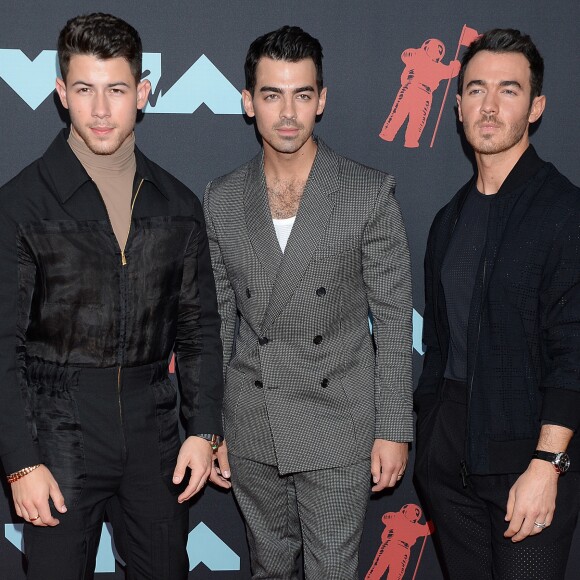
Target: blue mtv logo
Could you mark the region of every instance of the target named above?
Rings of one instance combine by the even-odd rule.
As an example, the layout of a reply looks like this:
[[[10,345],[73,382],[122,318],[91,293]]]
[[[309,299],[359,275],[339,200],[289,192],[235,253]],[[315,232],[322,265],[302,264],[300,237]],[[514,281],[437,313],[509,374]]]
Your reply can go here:
[[[187,550],[191,570],[203,563],[210,571],[240,571],[240,557],[204,523],[200,522],[188,535]],[[115,572],[115,559],[123,566],[125,564],[118,554],[114,545],[109,524],[103,524],[95,569],[95,573],[110,573]],[[22,532],[24,524],[5,524],[5,538],[20,551],[25,552]]]
[[[413,347],[420,355],[424,355],[424,350],[422,342],[423,322],[423,317],[413,308],[413,315],[412,319],[413,323]]]
[[[215,114],[242,114],[240,93],[209,59],[203,53],[184,74],[165,92],[158,88],[162,70],[160,53],[143,53],[143,70],[148,72],[147,77],[152,85],[152,96],[149,103],[144,110],[150,113],[171,113],[190,114],[196,111],[200,105],[204,104]],[[52,94],[58,72],[57,55],[55,50],[44,50],[32,61],[20,49],[0,49],[0,77],[34,110]]]
[[[413,349],[421,355],[425,353],[422,342],[423,322],[423,317],[413,308],[412,323],[412,335]],[[372,313],[369,317],[369,327],[372,333]]]

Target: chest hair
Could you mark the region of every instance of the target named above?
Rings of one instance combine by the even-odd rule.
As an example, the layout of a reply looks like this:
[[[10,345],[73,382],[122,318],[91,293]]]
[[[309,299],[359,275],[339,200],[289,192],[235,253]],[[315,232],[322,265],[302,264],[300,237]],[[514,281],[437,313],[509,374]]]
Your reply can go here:
[[[297,178],[289,179],[278,179],[276,178],[268,182],[267,187],[269,205],[273,219],[283,219],[292,217],[297,214],[299,206],[305,187],[305,181]]]

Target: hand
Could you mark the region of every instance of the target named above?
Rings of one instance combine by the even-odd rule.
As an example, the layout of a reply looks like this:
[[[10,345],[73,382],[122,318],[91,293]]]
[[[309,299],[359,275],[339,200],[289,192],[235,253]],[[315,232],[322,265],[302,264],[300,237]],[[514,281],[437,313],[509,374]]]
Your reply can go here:
[[[381,439],[376,439],[371,452],[371,472],[374,484],[371,491],[376,492],[381,491],[387,487],[394,487],[404,474],[406,468],[408,457],[408,444],[389,441]]]
[[[541,532],[545,526],[538,527],[535,522],[543,524],[547,527],[551,524],[554,515],[558,481],[559,475],[550,463],[542,460],[533,459],[525,472],[519,477],[510,490],[508,500],[505,520],[511,523],[503,535],[507,538],[511,538],[512,542],[518,542],[531,535],[535,535]]]
[[[226,441],[225,440],[219,445],[218,449],[214,453],[214,459],[212,469],[209,478],[211,482],[220,487],[227,489],[231,488],[231,482],[229,481],[231,473],[228,458]]]
[[[38,468],[11,484],[10,483],[16,513],[25,520],[39,527],[54,526],[59,525],[59,520],[52,516],[48,499],[51,498],[57,510],[61,513],[67,512],[63,496],[56,481],[47,467],[41,464]]]
[[[459,60],[455,60],[450,62],[451,72],[451,78],[453,78],[457,76],[460,70],[461,66],[461,64]]]
[[[187,488],[177,497],[180,504],[189,499],[203,488],[207,481],[211,473],[213,452],[210,442],[200,437],[194,436],[189,436],[183,443],[179,452],[173,476],[173,484],[180,484],[185,476],[186,468],[190,466],[191,474]]]

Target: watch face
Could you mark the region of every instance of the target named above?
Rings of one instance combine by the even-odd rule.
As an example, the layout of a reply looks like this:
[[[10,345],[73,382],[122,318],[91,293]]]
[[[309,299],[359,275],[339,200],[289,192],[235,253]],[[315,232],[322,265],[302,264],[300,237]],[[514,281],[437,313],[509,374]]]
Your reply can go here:
[[[565,473],[569,469],[570,465],[570,461],[569,457],[567,453],[559,453],[555,459],[554,464],[558,469],[561,473]]]

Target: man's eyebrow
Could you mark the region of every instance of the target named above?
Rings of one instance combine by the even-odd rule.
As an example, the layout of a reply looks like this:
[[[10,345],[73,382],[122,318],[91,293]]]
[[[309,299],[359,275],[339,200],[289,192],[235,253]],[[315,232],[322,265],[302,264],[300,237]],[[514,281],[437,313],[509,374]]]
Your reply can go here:
[[[514,80],[504,80],[506,81],[501,81],[499,84],[499,86],[503,87],[508,86],[514,86],[520,89],[522,89],[522,87],[520,83],[518,81]]]
[[[259,89],[260,92],[272,92],[282,94],[284,90],[278,87],[268,86],[264,86]],[[293,93],[295,94],[303,92],[314,92],[314,88],[310,85],[299,87],[292,90]]]
[[[305,85],[307,86],[300,87],[293,90],[294,93],[310,92],[314,92],[314,88],[310,85]]]
[[[522,89],[521,85],[518,81],[514,80],[505,80],[499,82],[499,87],[514,86],[518,88]],[[486,81],[478,79],[474,79],[467,83],[466,88],[473,86],[481,86],[485,87],[488,83]]]
[[[118,82],[108,83],[106,86],[110,88],[113,87],[119,86],[123,86],[129,88],[130,86],[129,84],[123,81],[116,81]],[[81,80],[80,80],[73,82],[72,86],[76,86],[81,85],[89,87],[91,87],[95,85],[92,83]]]
[[[466,89],[472,86],[486,86],[487,84],[485,81],[477,79],[473,80],[471,80],[465,87]]]

